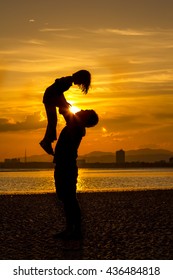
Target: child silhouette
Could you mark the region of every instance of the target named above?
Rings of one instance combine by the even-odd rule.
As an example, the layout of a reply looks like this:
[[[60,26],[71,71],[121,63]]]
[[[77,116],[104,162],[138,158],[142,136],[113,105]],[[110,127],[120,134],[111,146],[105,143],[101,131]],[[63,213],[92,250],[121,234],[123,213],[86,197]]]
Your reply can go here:
[[[72,85],[74,82],[74,84],[79,86],[84,94],[87,94],[88,91],[91,83],[91,75],[89,71],[85,70],[80,70],[69,76],[60,78],[55,80],[55,81],[52,85],[47,88],[44,94],[43,99],[43,103],[44,103],[47,116],[47,120],[48,122],[46,132],[44,137],[41,141],[40,144],[43,149],[49,154],[54,155],[54,152],[52,146],[52,142],[57,139],[56,131],[57,121],[57,116],[56,107],[60,108],[59,109],[59,111],[63,116],[63,112],[67,109],[68,109],[70,105],[66,100],[64,96],[64,92],[68,90]]]

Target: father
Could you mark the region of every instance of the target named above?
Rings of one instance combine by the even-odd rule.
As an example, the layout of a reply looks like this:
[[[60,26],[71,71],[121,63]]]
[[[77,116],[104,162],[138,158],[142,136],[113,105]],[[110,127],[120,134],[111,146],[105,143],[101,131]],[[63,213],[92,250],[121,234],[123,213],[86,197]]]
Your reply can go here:
[[[86,128],[95,126],[98,122],[98,116],[94,110],[81,110],[75,114],[71,113],[67,108],[66,110],[62,112],[66,120],[66,125],[61,132],[55,148],[55,157],[54,155],[55,169],[54,174],[56,191],[59,201],[60,199],[63,203],[66,220],[66,229],[62,232],[58,233],[53,237],[57,238],[68,239],[78,239],[82,238],[81,227],[81,213],[78,201],[76,195],[76,188],[78,173],[78,169],[76,160],[78,156],[78,149],[82,139],[86,133]]]

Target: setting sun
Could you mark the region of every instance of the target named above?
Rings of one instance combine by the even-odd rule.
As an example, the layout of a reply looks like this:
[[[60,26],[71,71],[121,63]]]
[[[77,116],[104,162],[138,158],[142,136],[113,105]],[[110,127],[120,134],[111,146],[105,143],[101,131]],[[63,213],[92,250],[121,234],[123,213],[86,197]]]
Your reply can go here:
[[[70,111],[74,114],[80,111],[81,109],[76,106],[71,105],[73,106],[70,107]]]

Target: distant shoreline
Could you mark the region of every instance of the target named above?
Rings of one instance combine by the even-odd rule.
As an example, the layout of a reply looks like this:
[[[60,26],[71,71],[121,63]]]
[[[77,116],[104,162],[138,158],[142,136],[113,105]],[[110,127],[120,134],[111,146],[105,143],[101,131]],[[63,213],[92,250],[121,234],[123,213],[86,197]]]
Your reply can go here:
[[[78,163],[78,167],[81,168],[91,168],[102,169],[120,169],[143,168],[173,168],[173,162],[157,161],[159,162],[135,162],[115,163],[103,163],[99,162],[93,163]],[[15,171],[22,170],[26,171],[29,170],[42,170],[53,169],[55,165],[54,163],[50,162],[22,162],[12,163],[0,162],[0,172],[2,171],[15,170]]]

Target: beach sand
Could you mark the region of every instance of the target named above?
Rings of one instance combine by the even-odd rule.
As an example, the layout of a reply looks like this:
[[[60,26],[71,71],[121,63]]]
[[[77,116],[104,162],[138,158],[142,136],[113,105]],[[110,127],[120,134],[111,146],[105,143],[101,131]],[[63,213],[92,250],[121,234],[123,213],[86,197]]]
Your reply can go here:
[[[61,203],[57,202],[55,194],[13,195],[0,195],[0,208],[1,214],[0,227],[0,259],[3,260],[48,260],[59,259],[63,260],[68,259],[101,260],[140,260],[149,259],[166,260],[173,259],[173,190],[154,190],[152,191],[111,192],[97,193],[79,193],[78,198],[81,206],[82,214],[84,237],[82,242],[67,241],[54,240],[52,236],[53,234],[62,230],[65,222]]]

